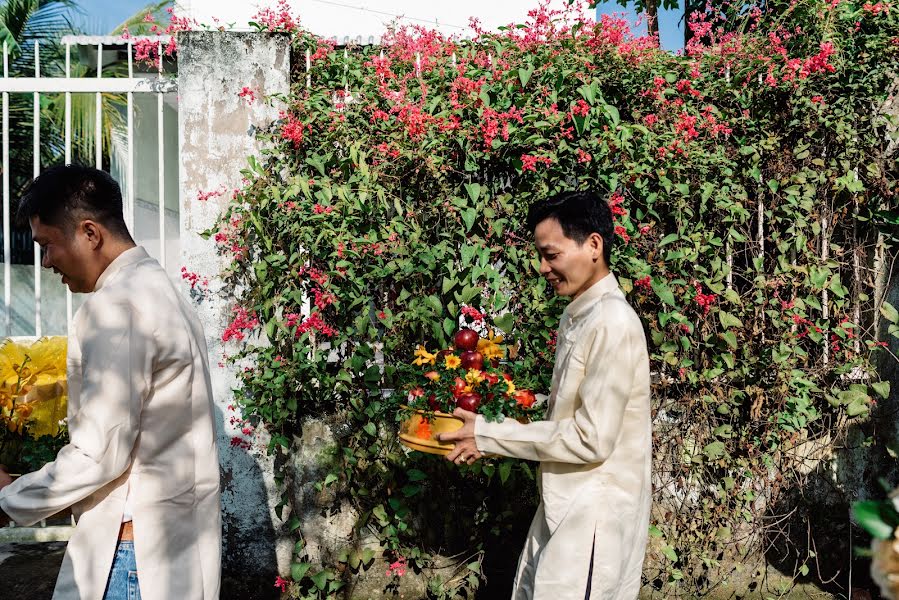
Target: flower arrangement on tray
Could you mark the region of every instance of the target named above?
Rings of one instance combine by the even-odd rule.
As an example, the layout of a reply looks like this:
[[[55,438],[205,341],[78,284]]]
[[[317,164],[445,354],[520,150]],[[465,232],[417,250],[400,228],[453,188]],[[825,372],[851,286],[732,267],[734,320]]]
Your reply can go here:
[[[542,419],[543,408],[537,401],[537,395],[525,386],[526,374],[515,374],[515,365],[507,360],[507,350],[502,336],[495,336],[489,328],[483,337],[473,329],[463,326],[453,337],[453,346],[432,353],[422,344],[415,350],[411,368],[405,370],[405,403],[402,407],[401,443],[415,450],[444,455],[452,450],[453,444],[440,442],[436,437],[441,433],[454,431],[462,427],[463,421],[451,413],[457,408],[482,414],[487,421],[501,421],[508,417],[524,422]],[[483,316],[474,309],[469,308],[462,313],[483,326]]]
[[[33,342],[7,339],[0,344],[0,464],[5,464],[14,472],[28,472],[39,468],[54,458],[57,451],[69,440],[65,424],[67,401],[66,359],[67,343],[66,337],[45,337]]]

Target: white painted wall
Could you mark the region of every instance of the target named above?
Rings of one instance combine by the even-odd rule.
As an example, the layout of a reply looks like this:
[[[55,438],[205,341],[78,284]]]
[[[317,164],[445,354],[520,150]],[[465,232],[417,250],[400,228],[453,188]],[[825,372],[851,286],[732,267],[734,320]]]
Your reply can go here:
[[[358,36],[363,43],[377,43],[389,24],[397,19],[404,23],[436,28],[446,35],[468,36],[474,33],[468,27],[470,15],[477,17],[485,28],[491,29],[514,22],[523,22],[529,10],[537,6],[537,0],[454,0],[447,2],[412,0],[289,0],[293,14],[299,14],[303,26],[315,33],[326,38],[336,38],[342,44],[348,38],[354,41]],[[233,24],[234,30],[248,29],[247,24],[261,7],[275,7],[277,1],[199,0],[178,0],[178,14],[191,17],[204,24]]]

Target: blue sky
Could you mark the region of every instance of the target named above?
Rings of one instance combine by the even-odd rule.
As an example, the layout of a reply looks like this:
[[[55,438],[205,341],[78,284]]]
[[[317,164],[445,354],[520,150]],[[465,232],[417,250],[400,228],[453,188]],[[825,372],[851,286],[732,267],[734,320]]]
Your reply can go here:
[[[683,27],[679,24],[682,14],[682,10],[671,10],[659,9],[659,24],[661,43],[663,49],[675,51],[683,48]],[[633,3],[629,3],[629,7],[625,8],[613,1],[606,1],[597,6],[597,17],[602,14],[617,14],[626,16],[632,23],[636,22],[638,16],[633,8]],[[640,31],[645,32],[645,24]]]
[[[104,34],[109,32],[130,16],[136,13],[148,4],[149,0],[78,0],[78,4],[82,9],[84,14],[74,16],[75,22],[90,33],[95,34]],[[683,29],[677,24],[681,16],[681,11],[660,10],[660,27],[662,47],[669,50],[677,50],[683,47]],[[597,14],[624,14],[631,22],[636,22],[637,16],[633,8],[625,8],[613,1],[608,1],[598,5]]]
[[[73,15],[73,22],[82,29],[91,34],[107,34],[129,17],[148,5],[151,0],[77,0],[77,4],[81,10]]]

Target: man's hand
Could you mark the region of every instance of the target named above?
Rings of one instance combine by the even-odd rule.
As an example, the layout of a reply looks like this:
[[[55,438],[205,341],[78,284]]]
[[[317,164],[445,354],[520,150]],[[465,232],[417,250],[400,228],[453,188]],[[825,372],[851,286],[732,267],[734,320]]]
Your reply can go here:
[[[0,490],[12,483],[12,479],[5,465],[0,464]]]
[[[452,414],[464,421],[463,427],[454,432],[443,433],[438,435],[439,442],[451,442],[455,443],[454,449],[446,456],[447,460],[460,464],[472,464],[483,456],[476,446],[475,437],[475,423],[477,414],[457,407]]]
[[[5,465],[0,464],[0,490],[12,483],[12,479]],[[11,521],[1,508],[0,511],[0,528],[6,525]]]

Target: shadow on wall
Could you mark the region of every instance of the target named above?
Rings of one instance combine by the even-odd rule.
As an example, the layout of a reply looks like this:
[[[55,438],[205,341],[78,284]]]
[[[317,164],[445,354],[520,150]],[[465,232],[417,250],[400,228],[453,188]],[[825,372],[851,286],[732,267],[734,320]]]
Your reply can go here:
[[[266,600],[279,598],[279,592],[274,586],[277,569],[275,546],[275,528],[268,515],[268,495],[262,472],[253,456],[243,448],[219,444],[222,500],[223,547],[221,600]],[[225,416],[216,404],[215,409],[217,436],[219,440],[226,439]],[[263,567],[254,573],[248,572],[247,565],[268,565],[270,570]],[[247,520],[248,515],[256,517],[252,522]]]
[[[810,583],[838,597],[849,597],[861,599],[866,591],[873,598],[879,598],[879,592],[870,575],[870,559],[862,554],[871,547],[870,535],[855,524],[850,517],[850,505],[857,500],[881,498],[885,495],[880,478],[892,488],[899,486],[899,464],[894,456],[899,447],[899,362],[887,352],[879,352],[878,370],[882,379],[891,382],[890,396],[885,399],[878,399],[869,418],[850,427],[845,440],[837,440],[813,451],[824,459],[816,461],[812,470],[803,477],[803,485],[785,491],[768,515],[772,528],[765,557],[769,564],[788,576],[799,572],[797,581]],[[880,338],[888,343],[893,354],[899,354],[899,341],[886,333],[885,324]],[[888,292],[886,300],[894,306],[899,306],[899,286],[894,285]],[[899,270],[895,268],[890,281],[897,281]],[[803,576],[800,571],[803,564],[808,566],[808,574]]]

